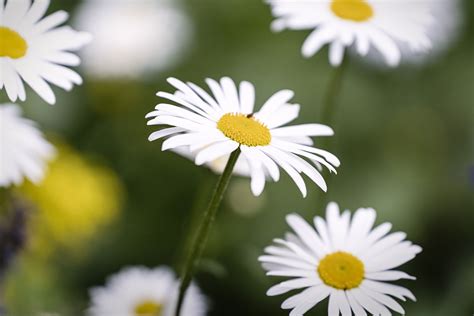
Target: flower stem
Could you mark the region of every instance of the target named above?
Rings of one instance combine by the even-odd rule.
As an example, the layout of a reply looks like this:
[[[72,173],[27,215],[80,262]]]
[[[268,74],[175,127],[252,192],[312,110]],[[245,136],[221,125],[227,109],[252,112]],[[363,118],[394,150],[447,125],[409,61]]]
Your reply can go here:
[[[330,126],[334,124],[334,117],[337,111],[337,99],[340,93],[342,85],[342,81],[347,68],[349,58],[345,55],[343,61],[339,67],[335,69],[327,90],[323,100],[323,105],[321,113],[321,117],[322,123]]]
[[[334,70],[326,92],[324,96],[321,112],[321,122],[324,124],[329,126],[335,130],[336,127],[335,117],[337,112],[337,102],[341,91],[343,79],[349,64],[349,59],[347,55],[345,55],[342,64]],[[318,192],[316,206],[316,212],[323,208],[326,201],[326,196],[322,191]],[[329,142],[329,138],[323,138],[320,143],[322,148],[331,152],[335,142]],[[329,188],[333,178],[333,177],[327,177],[327,184]]]
[[[203,217],[190,250],[190,252],[184,265],[180,287],[178,301],[175,315],[179,316],[180,314],[186,291],[190,284],[196,267],[202,255],[211,227],[228,185],[235,165],[240,154],[240,148],[232,152],[224,170],[218,181],[217,185],[214,192],[207,209]]]

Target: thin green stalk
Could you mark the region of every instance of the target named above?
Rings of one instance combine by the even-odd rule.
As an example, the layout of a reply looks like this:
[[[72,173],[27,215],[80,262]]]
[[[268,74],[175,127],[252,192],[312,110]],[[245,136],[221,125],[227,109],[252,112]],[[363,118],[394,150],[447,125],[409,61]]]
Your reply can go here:
[[[240,149],[237,149],[231,154],[224,170],[218,181],[217,185],[197,232],[188,257],[185,263],[182,275],[176,312],[176,316],[180,315],[181,310],[186,291],[190,284],[196,267],[202,255],[211,227],[228,185],[235,165],[240,154]]]
[[[321,122],[324,124],[329,126],[335,130],[337,123],[336,125],[335,119],[337,111],[338,100],[342,87],[343,79],[349,64],[349,59],[347,55],[345,55],[342,64],[334,70],[323,100],[321,111]],[[326,202],[326,195],[321,191],[318,192],[316,206],[316,211],[320,211]],[[334,141],[330,142],[328,138],[323,138],[320,143],[321,147],[326,150],[331,151],[334,146]],[[333,177],[327,177],[327,183],[329,189]]]
[[[348,56],[344,56],[343,62],[338,68],[334,69],[334,72],[323,100],[323,104],[321,114],[321,119],[322,123],[330,126],[334,124],[334,118],[337,111],[337,99],[340,93],[342,85],[343,78],[347,68],[349,58]]]
[[[192,231],[199,226],[202,215],[202,210],[207,206],[208,202],[209,195],[213,192],[215,184],[215,180],[211,170],[202,170],[206,172],[206,176],[202,183],[198,186],[190,214],[189,222],[185,225],[189,228],[189,231]],[[184,270],[184,265],[187,259],[188,254],[191,248],[194,241],[194,235],[190,234],[190,235],[184,237],[182,242],[183,246],[182,249],[177,258],[177,263],[180,271]]]

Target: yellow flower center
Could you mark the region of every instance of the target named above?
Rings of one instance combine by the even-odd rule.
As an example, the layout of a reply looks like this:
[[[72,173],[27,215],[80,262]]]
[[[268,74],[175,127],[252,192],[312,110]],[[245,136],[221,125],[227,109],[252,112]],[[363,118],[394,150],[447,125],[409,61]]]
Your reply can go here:
[[[270,144],[271,140],[271,135],[270,130],[251,115],[247,115],[236,113],[230,113],[223,115],[217,124],[217,128],[227,137],[241,144],[253,147],[258,146],[265,146]]]
[[[363,22],[368,20],[374,15],[373,9],[369,3],[365,0],[332,0],[331,8],[334,14],[340,18],[357,22]]]
[[[345,252],[335,252],[324,257],[320,262],[317,271],[323,282],[327,285],[337,289],[346,290],[359,287],[364,278],[364,265],[357,257]]]
[[[0,27],[0,57],[9,57],[13,59],[23,58],[26,55],[28,47],[27,42],[16,32],[8,28],[4,27]]]
[[[134,310],[135,316],[160,316],[162,313],[163,307],[164,306],[160,304],[150,300],[147,300],[137,305]]]

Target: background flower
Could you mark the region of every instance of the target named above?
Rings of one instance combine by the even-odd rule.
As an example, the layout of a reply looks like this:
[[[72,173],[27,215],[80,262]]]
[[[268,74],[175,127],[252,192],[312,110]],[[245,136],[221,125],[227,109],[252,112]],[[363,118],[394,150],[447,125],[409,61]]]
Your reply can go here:
[[[52,145],[48,142],[37,128],[35,123],[22,117],[22,111],[17,105],[11,104],[0,104],[0,187],[8,187],[12,185],[20,185],[26,178],[35,183],[39,183],[43,178],[48,161],[53,157],[55,151]]]
[[[89,315],[94,316],[147,316],[152,315],[169,316],[173,316],[177,298],[177,288],[179,284],[174,273],[167,267],[162,266],[153,269],[149,269],[144,267],[132,267],[124,269],[117,274],[110,277],[105,287],[98,287],[91,289],[90,293],[91,299],[91,306],[89,310]],[[207,307],[206,299],[194,283],[190,288],[185,297],[182,311],[183,315],[192,316],[202,316],[206,315]]]
[[[397,66],[402,58],[402,45],[405,51],[425,53],[440,43],[434,43],[430,35],[436,37],[440,36],[430,31],[439,20],[435,18],[435,11],[440,9],[439,1],[434,0],[424,1],[401,0],[394,2],[375,0],[325,0],[299,1],[289,2],[285,0],[269,0],[275,20],[272,24],[272,28],[278,32],[284,29],[305,30],[313,30],[302,45],[302,54],[306,57],[311,57],[327,44],[329,48],[329,59],[331,64],[336,66],[341,64],[346,48],[351,47],[361,56],[367,55],[371,50],[377,52],[389,66]],[[444,14],[451,15],[453,10],[443,10]]]
[[[7,3],[3,0],[0,3],[0,38],[2,42],[0,53],[0,67],[2,71],[0,78],[0,90],[5,89],[10,100],[14,102],[18,99],[26,101],[26,94],[23,81],[27,83],[31,88],[47,102],[53,105],[56,101],[56,97],[49,84],[50,83],[69,91],[75,85],[82,84],[82,79],[78,74],[66,67],[79,65],[80,59],[73,53],[91,40],[90,34],[78,32],[67,26],[60,26],[68,19],[68,14],[64,11],[58,11],[43,18],[50,4],[50,0],[34,1],[27,0],[9,1]]]
[[[192,30],[190,20],[177,1],[167,0],[150,1],[146,0],[86,0],[80,6],[76,20],[77,25],[82,29],[89,31],[94,35],[95,43],[87,47],[83,52],[85,70],[95,77],[103,78],[108,77],[131,77],[137,79],[151,72],[168,70],[171,66],[178,62],[188,49]]]
[[[67,145],[60,144],[56,159],[51,163],[50,168],[43,182],[39,187],[27,183],[21,189],[22,194],[37,210],[33,213],[30,223],[31,246],[34,251],[47,255],[58,246],[67,248],[77,252],[91,242],[96,233],[99,232],[119,214],[124,197],[122,184],[113,171],[102,165],[80,156],[77,152]]]

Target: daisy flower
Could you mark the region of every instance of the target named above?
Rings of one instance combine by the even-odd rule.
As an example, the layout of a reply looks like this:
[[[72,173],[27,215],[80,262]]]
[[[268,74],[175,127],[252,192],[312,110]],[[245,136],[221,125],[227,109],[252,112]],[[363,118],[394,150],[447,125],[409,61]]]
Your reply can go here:
[[[135,0],[116,0],[112,2],[108,0],[85,0],[78,9],[76,18],[77,26],[93,34],[94,44],[87,47],[83,50],[84,70],[98,78],[121,77],[142,78],[144,74],[155,71],[164,71],[179,62],[190,42],[192,30],[190,19],[174,0],[139,1]]]
[[[22,117],[21,109],[17,105],[11,104],[0,104],[0,187],[8,187],[12,185],[20,185],[23,181],[25,177],[35,183],[40,182],[43,178],[45,172],[47,161],[51,159],[54,155],[55,150],[51,144],[45,140],[42,134],[37,128],[35,123]]]
[[[404,309],[394,298],[405,301],[407,297],[415,301],[414,295],[403,287],[387,282],[402,279],[416,279],[406,273],[393,269],[411,260],[421,251],[420,247],[405,240],[406,234],[402,232],[389,233],[392,225],[385,223],[373,228],[376,216],[376,211],[370,208],[357,210],[352,217],[348,210],[340,214],[337,203],[330,203],[327,207],[325,220],[320,217],[314,217],[314,227],[296,214],[287,215],[287,222],[295,233],[288,233],[285,239],[275,239],[275,245],[265,248],[266,255],[259,258],[270,276],[288,277],[293,279],[275,285],[268,290],[267,295],[272,296],[283,294],[295,290],[302,291],[285,300],[282,305],[282,309],[291,309],[290,316],[302,315],[329,296],[328,315],[352,316],[352,312],[358,316],[370,314],[375,315],[391,315],[391,310],[404,314]]]
[[[91,304],[88,313],[91,316],[174,316],[175,309],[178,291],[178,281],[173,273],[169,268],[161,266],[153,269],[149,269],[144,267],[133,267],[127,268],[109,278],[105,287],[92,288],[90,292]],[[196,285],[192,285],[186,295],[183,306],[182,315],[189,316],[198,316],[205,315],[207,310],[207,304],[206,299]]]
[[[5,5],[5,0],[0,0],[0,52],[0,89],[5,89],[10,100],[14,102],[18,99],[25,102],[26,96],[23,81],[27,83],[37,94],[47,102],[51,104],[55,104],[55,96],[49,84],[50,83],[66,90],[71,90],[74,84],[78,85],[82,83],[81,76],[65,66],[77,66],[80,62],[79,58],[71,52],[79,49],[91,39],[89,34],[75,31],[68,26],[58,26],[67,20],[68,14],[63,11],[56,12],[44,18],[43,17],[49,5],[49,0],[34,1],[32,4],[30,0],[10,0]]]
[[[400,43],[407,45],[411,51],[420,52],[426,52],[432,47],[428,32],[435,21],[432,15],[433,6],[436,6],[437,0],[418,1],[410,0],[387,1],[381,0],[267,0],[276,19],[272,24],[273,30],[280,31],[285,29],[302,30],[313,30],[302,46],[302,54],[306,57],[314,56],[324,45],[329,44],[329,59],[331,64],[335,66],[340,65],[343,59],[345,48],[353,46],[356,52],[362,56],[367,55],[372,47],[381,55],[389,66],[397,66],[402,58]]]
[[[340,163],[337,157],[330,153],[312,146],[311,136],[332,136],[334,131],[329,127],[319,124],[308,124],[289,126],[282,126],[298,118],[299,105],[288,103],[295,93],[289,90],[281,90],[269,98],[257,112],[254,108],[255,93],[253,84],[245,81],[240,84],[238,90],[231,78],[225,77],[218,82],[211,79],[206,79],[213,96],[193,83],[185,83],[172,77],[167,81],[178,90],[174,93],[160,92],[156,95],[179,105],[163,103],[158,104],[155,109],[146,116],[149,120],[148,125],[168,126],[151,134],[148,140],[152,141],[166,137],[161,149],[165,150],[183,147],[195,154],[195,164],[202,165],[228,155],[238,149],[242,152],[241,157],[250,170],[252,193],[257,196],[262,193],[267,175],[274,181],[278,181],[280,177],[279,167],[289,174],[305,197],[307,190],[301,174],[306,175],[323,190],[327,190],[326,183],[317,169],[324,166],[333,172]]]

